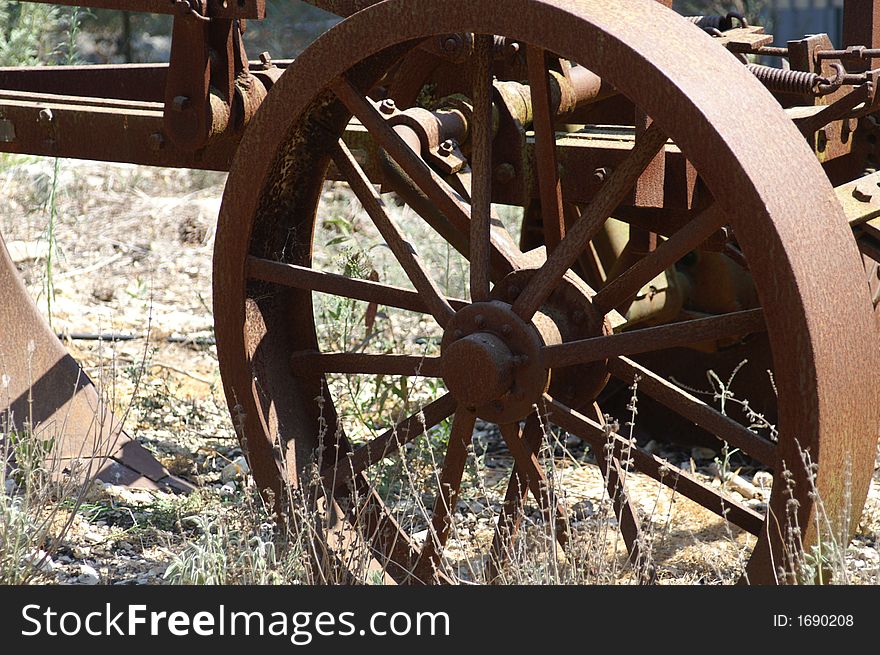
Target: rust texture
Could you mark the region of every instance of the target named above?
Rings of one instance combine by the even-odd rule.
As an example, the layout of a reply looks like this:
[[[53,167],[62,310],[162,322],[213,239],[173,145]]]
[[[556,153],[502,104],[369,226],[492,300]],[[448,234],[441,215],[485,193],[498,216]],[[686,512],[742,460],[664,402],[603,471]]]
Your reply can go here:
[[[856,524],[871,478],[880,413],[876,376],[852,374],[880,368],[877,329],[880,191],[873,169],[880,127],[876,62],[880,57],[880,1],[846,0],[843,45],[817,34],[772,49],[772,35],[738,15],[681,17],[668,1],[528,0],[482,3],[465,0],[308,0],[344,19],[293,62],[248,61],[242,19],[264,17],[264,2],[78,0],[77,5],[175,14],[170,61],[163,65],[0,69],[0,151],[230,171],[216,237],[214,273],[217,346],[224,386],[258,485],[280,499],[321,461],[320,477],[342,516],[367,521],[378,563],[392,579],[407,583],[451,581],[442,554],[476,419],[497,424],[515,462],[492,547],[489,579],[499,576],[530,493],[563,549],[570,539],[567,517],[539,457],[543,424],[556,425],[593,448],[641,582],[654,582],[656,570],[639,549],[643,531],[626,481],[630,466],[758,537],[743,577],[753,583],[772,583],[785,560],[784,535],[771,528],[791,510],[782,483],[774,487],[768,509],[759,512],[612,432],[602,414],[618,390],[635,383],[646,398],[639,407],[652,434],[734,446],[774,473],[792,470],[800,526],[813,525],[816,485],[828,513]],[[93,450],[96,471],[130,483],[180,485],[122,432],[90,381],[46,326],[0,247],[0,354],[14,391],[7,410],[18,416],[32,391],[40,429],[66,422],[65,458]],[[413,290],[322,271],[311,266],[316,209],[325,180],[345,181],[409,279]],[[313,291],[368,302],[368,323],[382,306],[423,313],[444,331],[439,357],[321,351],[312,319]],[[418,546],[375,494],[366,493],[366,470],[451,416],[452,428],[427,538]],[[317,407],[328,374],[423,376],[441,378],[447,392],[365,445],[354,446],[338,426],[332,397]],[[779,428],[772,438],[691,393],[707,369],[747,359],[774,371],[775,381],[751,379],[753,409]],[[470,262],[468,298],[448,298],[385,203],[390,190]],[[517,244],[496,214],[497,203],[523,207],[522,238]],[[748,54],[787,60],[788,68],[749,63]],[[819,466],[814,481],[800,465],[802,447]],[[325,548],[343,538],[328,531]]]

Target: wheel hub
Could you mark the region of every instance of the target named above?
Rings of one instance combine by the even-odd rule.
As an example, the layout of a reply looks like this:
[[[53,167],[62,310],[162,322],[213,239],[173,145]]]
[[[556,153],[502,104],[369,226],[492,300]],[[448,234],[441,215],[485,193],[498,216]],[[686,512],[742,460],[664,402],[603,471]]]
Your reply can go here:
[[[558,342],[558,333],[550,320],[542,329],[524,321],[513,312],[509,304],[498,301],[471,304],[460,310],[451,321],[445,332],[442,345],[442,373],[447,387],[459,402],[485,420],[497,423],[508,423],[522,419],[529,414],[534,404],[549,387],[550,373],[541,363],[540,349],[548,343]]]
[[[449,389],[465,404],[476,407],[484,405],[502,396],[511,389],[513,383],[514,355],[502,339],[493,334],[479,331],[451,343],[443,357],[443,375]]]
[[[590,300],[594,294],[593,290],[578,277],[568,272],[544,304],[534,320],[538,330],[544,335],[547,345],[613,334],[613,330],[609,319],[596,312]],[[609,376],[605,361],[589,364],[560,368],[552,371],[552,385],[549,391],[554,398],[579,409],[591,406],[608,382]],[[524,268],[509,274],[493,288],[492,296],[513,303],[530,282],[537,270],[529,268]],[[547,328],[552,323],[552,332]]]

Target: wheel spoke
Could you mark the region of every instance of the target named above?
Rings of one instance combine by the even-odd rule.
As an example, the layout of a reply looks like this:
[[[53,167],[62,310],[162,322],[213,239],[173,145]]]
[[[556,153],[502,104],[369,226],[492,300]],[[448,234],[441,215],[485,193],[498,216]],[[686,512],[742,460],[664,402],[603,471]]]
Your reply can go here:
[[[599,361],[622,355],[631,355],[716,340],[742,337],[767,330],[762,309],[754,309],[635,330],[543,347],[543,364],[549,368],[562,367]]]
[[[506,424],[499,427],[506,444],[514,457],[515,462],[521,476],[525,478],[527,484],[546,519],[553,519],[555,524],[555,533],[557,541],[563,548],[568,543],[568,535],[567,514],[553,492],[549,481],[537,456],[537,452],[532,452],[523,437],[522,432],[518,424]],[[541,427],[537,420],[527,426],[541,435]],[[529,439],[534,442],[534,435]]]
[[[759,534],[763,527],[764,517],[755,511],[736,501],[724,496],[717,490],[665,461],[631,444],[621,436],[613,433],[608,435],[603,426],[547,396],[547,406],[548,420],[588,443],[593,450],[604,448],[611,442],[614,456],[624,451],[633,462],[635,469],[647,475],[668,487],[675,489],[677,493],[692,500],[712,512],[754,535]]]
[[[514,304],[514,310],[523,318],[530,319],[552,292],[565,273],[575,262],[614,210],[624,199],[644,170],[666,143],[667,139],[656,123],[652,123],[636,143],[630,154],[610,176],[555,250],[549,255],[544,265],[534,276]]]
[[[248,260],[248,278],[300,289],[314,291],[399,309],[423,313],[430,313],[427,304],[418,292],[369,280],[356,279],[337,274],[320,271],[307,267],[273,261],[251,256]],[[468,301],[447,297],[446,301],[455,311],[467,305]]]
[[[714,203],[671,237],[608,283],[596,293],[593,302],[599,312],[603,314],[627,304],[638,292],[642,287],[668,268],[672,266],[684,256],[704,242],[724,224],[726,216],[718,203]]]
[[[470,285],[471,297],[474,302],[488,301],[490,288],[491,224],[492,220],[491,211],[493,169],[492,165],[493,119],[492,95],[494,90],[492,68],[494,38],[490,35],[477,35],[475,46],[475,65],[473,88],[473,116],[471,132],[472,150],[472,174],[471,193],[472,203],[470,233]]]
[[[401,447],[417,438],[450,416],[455,410],[456,403],[451,394],[447,393],[376,438],[325,466],[321,476],[323,483],[331,488],[338,488],[348,483],[352,477],[398,451]]]
[[[541,48],[529,46],[527,52],[528,72],[533,118],[533,128],[535,135],[535,159],[539,188],[544,240],[548,253],[555,249],[565,235],[564,207],[561,183],[558,172],[556,152],[554,118],[551,108],[550,74],[547,68],[547,53]]]
[[[295,375],[308,376],[333,373],[342,374],[387,375],[431,377],[441,377],[440,358],[392,354],[372,354],[348,352],[336,353],[323,353],[316,351],[302,351],[291,354],[290,363]]]
[[[501,511],[495,528],[487,574],[488,581],[493,582],[498,578],[501,569],[512,554],[511,545],[519,530],[521,524],[523,505],[529,490],[528,481],[525,473],[519,465],[515,463],[510,477]],[[543,437],[537,415],[533,414],[527,419],[522,437],[530,456],[537,455]]]
[[[467,446],[471,441],[476,418],[474,414],[459,406],[454,418],[447,451],[439,478],[439,492],[434,505],[432,519],[425,542],[415,567],[415,575],[421,579],[428,579],[438,571],[441,553],[448,539],[452,524],[452,519],[463,475],[467,454]]]
[[[433,580],[418,578],[413,571],[419,552],[417,546],[399,524],[375,490],[371,488],[364,476],[358,475],[356,484],[357,490],[352,495],[356,502],[350,512],[350,522],[357,530],[361,538],[370,546],[382,567],[398,584],[425,584]],[[452,583],[451,579],[438,571],[434,580],[445,583]]]
[[[386,121],[370,100],[358,92],[344,76],[337,79],[331,87],[348,109],[364,126],[384,150],[399,164],[409,177],[462,235],[469,235],[471,221],[470,206],[442,180],[396,132]],[[490,240],[493,275],[498,278],[520,268],[521,253],[507,231],[499,222],[493,221]]]
[[[687,392],[633,361],[622,357],[609,360],[608,369],[616,377],[630,384],[638,380],[638,389],[662,404],[698,425],[712,434],[764,464],[771,467],[776,467],[776,447],[774,443],[753,432],[736,421],[716,410]]]
[[[398,227],[385,211],[384,202],[344,142],[340,140],[333,154],[333,159],[342,174],[348,181],[355,194],[385,240],[416,289],[423,298],[431,313],[442,327],[448,322],[455,313],[438,286],[428,273],[413,245],[405,239]]]

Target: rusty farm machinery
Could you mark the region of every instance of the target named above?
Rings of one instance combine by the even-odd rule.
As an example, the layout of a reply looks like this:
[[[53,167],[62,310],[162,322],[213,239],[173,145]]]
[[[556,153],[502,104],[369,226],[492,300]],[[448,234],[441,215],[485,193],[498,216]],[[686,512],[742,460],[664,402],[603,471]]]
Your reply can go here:
[[[78,0],[58,3],[175,15],[169,64],[0,69],[0,149],[15,153],[230,171],[217,229],[214,259],[214,314],[219,363],[231,414],[258,485],[282,499],[294,488],[324,507],[324,560],[338,563],[358,539],[387,577],[403,583],[451,580],[443,554],[475,424],[495,423],[512,456],[507,493],[494,525],[489,569],[499,569],[520,526],[523,504],[534,501],[563,547],[574,529],[540,453],[549,431],[560,430],[587,443],[604,479],[625,542],[644,582],[658,574],[639,552],[644,530],[627,471],[638,471],[754,536],[743,574],[750,583],[776,583],[790,556],[788,525],[803,526],[802,543],[816,539],[815,512],[856,525],[873,474],[880,415],[876,308],[880,294],[880,172],[876,172],[880,131],[880,2],[845,0],[843,46],[817,34],[774,47],[773,37],[738,15],[682,17],[664,1],[538,0],[309,0],[344,19],[294,60],[247,59],[244,20],[265,18],[264,0]],[[66,458],[99,440],[113,445],[99,452],[100,470],[161,484],[168,474],[123,432],[98,393],[37,312],[4,248],[0,252],[0,359],[10,382],[8,412],[32,402],[36,424],[64,426]],[[736,448],[777,477],[766,507],[758,510],[628,438],[604,419],[625,404],[632,384],[640,394],[639,420],[653,434]],[[345,182],[361,215],[401,270],[403,285],[334,270],[316,245],[324,213],[318,207],[330,181]],[[369,485],[370,470],[442,425],[451,426],[439,474],[426,479],[430,519],[424,538]],[[357,303],[374,321],[377,307],[414,315],[434,330],[430,348],[401,342],[398,349],[336,348],[323,337],[314,303],[319,295]],[[435,378],[434,394],[357,438],[338,376]],[[419,252],[428,246],[399,221],[402,206],[460,263],[464,291],[453,297]],[[739,377],[748,399],[729,412],[698,393],[707,370],[730,371],[745,360],[755,370]]]

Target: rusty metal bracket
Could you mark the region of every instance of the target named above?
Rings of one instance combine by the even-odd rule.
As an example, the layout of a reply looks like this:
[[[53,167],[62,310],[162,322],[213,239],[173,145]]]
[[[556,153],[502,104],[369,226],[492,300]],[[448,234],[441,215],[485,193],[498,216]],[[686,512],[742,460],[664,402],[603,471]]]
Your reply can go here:
[[[243,20],[211,16],[211,3],[206,0],[183,0],[183,4],[177,3],[186,10],[174,18],[170,63],[166,81],[164,119],[166,134],[180,147],[194,151],[202,149],[213,139],[230,130],[240,130],[251,118],[267,93],[267,84],[251,74],[242,38]]]

